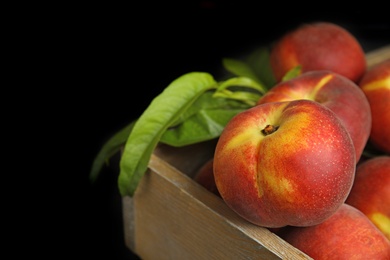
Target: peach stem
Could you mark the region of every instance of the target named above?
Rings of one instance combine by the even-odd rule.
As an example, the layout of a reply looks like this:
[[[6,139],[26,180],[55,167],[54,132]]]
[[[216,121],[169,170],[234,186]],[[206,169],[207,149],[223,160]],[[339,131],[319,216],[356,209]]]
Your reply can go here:
[[[275,132],[279,128],[278,126],[268,125],[262,130],[260,131],[266,136]]]

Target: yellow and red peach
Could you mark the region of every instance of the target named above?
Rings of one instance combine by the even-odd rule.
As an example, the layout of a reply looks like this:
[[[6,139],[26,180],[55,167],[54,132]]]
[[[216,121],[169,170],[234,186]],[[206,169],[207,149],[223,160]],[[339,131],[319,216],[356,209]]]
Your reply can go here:
[[[363,162],[358,164],[357,166],[354,183],[350,193],[347,198],[346,203],[355,207],[365,214],[384,234],[390,241],[390,156],[377,156],[366,160]]]
[[[320,224],[308,227],[287,227],[277,234],[290,244],[299,249],[314,259],[318,260],[327,259],[384,259],[390,259],[390,242],[363,213],[354,207],[344,203],[332,216]]]
[[[238,114],[230,120],[219,137],[214,154],[214,177],[219,193],[228,206],[245,219],[257,225],[270,228],[279,228],[287,225],[298,226],[308,226],[320,223],[329,217],[343,204],[349,193],[353,183],[356,161],[353,143],[347,131],[334,112],[319,103],[308,100],[296,100],[283,102],[273,102],[255,106]]]
[[[390,58],[375,65],[368,70],[359,83],[360,88],[362,89],[368,100],[371,108],[372,123],[372,127],[369,140],[374,146],[380,150],[390,154]]]
[[[371,114],[370,105],[365,95],[358,85],[341,75],[330,71],[312,71],[304,73],[292,79],[285,81],[279,83],[272,88],[258,100],[257,104],[263,104],[269,102],[294,100],[299,99],[306,99],[315,101],[325,106],[333,111],[338,116],[345,126],[351,137],[354,144],[356,159],[359,160],[367,142],[371,131]]]

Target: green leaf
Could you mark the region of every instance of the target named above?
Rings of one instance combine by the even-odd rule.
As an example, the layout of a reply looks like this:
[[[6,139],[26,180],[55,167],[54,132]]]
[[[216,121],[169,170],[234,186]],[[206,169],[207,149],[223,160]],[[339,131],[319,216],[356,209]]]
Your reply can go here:
[[[246,59],[246,63],[252,68],[252,70],[265,86],[268,90],[276,84],[276,80],[273,74],[270,64],[270,53],[269,49],[263,46],[259,48],[250,53]]]
[[[270,50],[266,47],[262,46],[252,52],[248,55],[241,61],[236,59],[228,58],[224,58],[222,61],[224,68],[235,76],[239,76],[251,78],[263,87],[263,89],[267,90],[271,88],[276,84],[276,80],[273,74],[270,63]]]
[[[267,91],[265,87],[254,80],[250,78],[246,77],[236,77],[227,80],[221,83],[217,89],[217,91],[224,89],[226,89],[229,87],[239,86],[249,88],[257,91],[263,94]]]
[[[146,170],[152,153],[164,132],[175,122],[177,122],[178,118],[206,91],[217,87],[217,83],[210,74],[201,72],[192,72],[183,75],[172,82],[161,94],[154,98],[150,104],[138,119],[125,145],[124,151],[120,163],[120,172],[118,180],[119,189],[122,196],[133,196],[139,182]]]
[[[263,94],[267,91],[263,86],[252,79],[245,77],[235,77],[237,78],[232,78],[225,81],[221,83],[214,94],[214,97],[220,97],[238,100],[242,101],[246,103],[250,106],[254,106],[258,100],[261,96]],[[229,87],[232,90],[228,90]],[[243,88],[246,91],[242,91]]]
[[[222,61],[223,65],[226,70],[230,72],[234,75],[244,77],[250,78],[255,81],[259,84],[263,84],[261,80],[256,76],[256,74],[250,66],[245,62],[236,59],[228,58],[224,58]]]
[[[90,179],[93,183],[96,180],[103,167],[105,163],[108,163],[108,160],[122,148],[130,134],[136,121],[133,121],[118,132],[107,141],[102,147],[95,158],[92,164],[90,175]]]
[[[281,81],[286,81],[294,78],[300,75],[301,73],[301,66],[299,65],[289,70],[283,77]]]
[[[183,120],[179,123],[169,128],[163,135],[160,141],[161,142],[172,146],[179,147],[196,143],[213,139],[219,136],[227,123],[232,117],[250,107],[249,106],[241,102],[220,98],[214,98],[212,92],[208,91],[203,94],[183,115]]]
[[[257,94],[247,92],[245,91],[237,91],[233,92],[228,90],[223,90],[223,91],[216,92],[214,96],[217,97],[230,98],[228,99],[240,100],[252,107],[252,106],[256,105],[256,101],[262,96]]]

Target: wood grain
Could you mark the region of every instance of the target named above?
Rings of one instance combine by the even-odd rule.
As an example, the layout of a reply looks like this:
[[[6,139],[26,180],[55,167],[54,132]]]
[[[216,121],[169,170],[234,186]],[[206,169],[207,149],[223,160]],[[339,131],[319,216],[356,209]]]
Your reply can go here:
[[[367,67],[369,68],[378,63],[387,59],[390,59],[390,45],[387,45],[372,51],[366,54]]]
[[[212,194],[157,156],[152,156],[150,163],[150,171],[145,175],[134,197],[135,217],[135,251],[144,259],[283,259],[288,256],[292,259],[311,259],[266,229],[249,223],[237,215],[218,197]]]

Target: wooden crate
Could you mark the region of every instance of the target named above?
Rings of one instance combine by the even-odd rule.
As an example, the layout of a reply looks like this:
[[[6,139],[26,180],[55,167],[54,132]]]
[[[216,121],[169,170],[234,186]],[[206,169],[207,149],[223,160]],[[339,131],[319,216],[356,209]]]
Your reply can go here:
[[[195,173],[207,160],[213,156],[216,141],[210,141],[180,148],[175,148],[160,144],[156,149],[150,160],[148,169],[141,181],[133,197],[123,197],[123,215],[126,246],[142,259],[198,259],[313,259],[308,256],[265,228],[253,225],[239,216],[226,205],[223,200],[192,180]],[[369,68],[383,59],[390,58],[390,45],[366,54]]]

